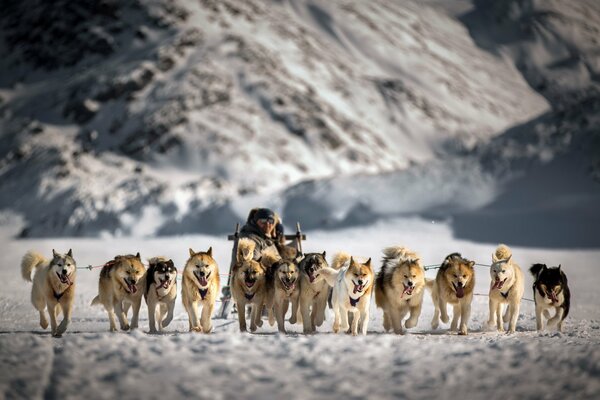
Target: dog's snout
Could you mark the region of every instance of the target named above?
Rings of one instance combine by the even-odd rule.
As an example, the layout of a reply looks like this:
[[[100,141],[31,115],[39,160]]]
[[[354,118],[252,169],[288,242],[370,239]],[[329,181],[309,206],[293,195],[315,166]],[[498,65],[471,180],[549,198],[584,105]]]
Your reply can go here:
[[[205,272],[203,271],[199,271],[199,275],[200,277],[204,277],[205,276]]]
[[[413,286],[413,282],[412,281],[408,281],[408,286],[411,287]]]
[[[459,281],[457,284],[458,287],[463,287],[463,283]]]
[[[359,285],[362,285],[363,284],[363,280],[358,279],[360,280],[357,281]]]
[[[63,275],[66,275],[68,273],[67,269],[63,269],[62,272]]]

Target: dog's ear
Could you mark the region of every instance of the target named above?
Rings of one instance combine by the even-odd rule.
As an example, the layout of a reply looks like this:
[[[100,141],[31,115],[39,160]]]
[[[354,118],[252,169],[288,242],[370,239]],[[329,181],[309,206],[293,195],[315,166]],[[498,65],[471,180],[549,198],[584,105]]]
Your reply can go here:
[[[498,259],[494,251],[492,254],[492,262],[495,263],[499,260]]]
[[[209,248],[206,252],[211,258],[212,256],[212,247],[209,247]]]
[[[558,269],[559,272],[563,272],[561,270],[561,264],[559,264]]]
[[[363,264],[369,268],[371,268],[371,258],[370,258]]]
[[[262,265],[261,263],[263,256],[262,258],[262,254],[256,261],[260,264]]]
[[[352,266],[354,262],[353,257],[352,255],[349,262],[350,267],[351,266]]]
[[[174,261],[173,263],[172,259],[170,259],[166,261],[166,264],[170,267],[174,267]]]
[[[323,251],[322,256],[325,260],[326,257],[326,251]]]
[[[58,255],[58,253],[53,249],[52,248],[53,257],[57,257]]]
[[[69,249],[68,253],[67,254],[68,256],[72,258],[73,256],[72,249]]]
[[[135,257],[141,261],[141,256],[139,252],[138,251]]]
[[[531,274],[537,279],[541,272],[542,271],[546,269],[546,265],[545,264],[541,264],[537,263],[539,264],[534,264],[530,269]]]
[[[192,257],[196,254],[192,248],[189,248],[189,253],[190,257]]]
[[[468,264],[469,267],[472,268],[473,268],[474,264],[475,266],[475,261],[469,261]]]
[[[505,261],[506,263],[510,263],[510,262],[512,258],[512,254],[510,255],[509,256]]]

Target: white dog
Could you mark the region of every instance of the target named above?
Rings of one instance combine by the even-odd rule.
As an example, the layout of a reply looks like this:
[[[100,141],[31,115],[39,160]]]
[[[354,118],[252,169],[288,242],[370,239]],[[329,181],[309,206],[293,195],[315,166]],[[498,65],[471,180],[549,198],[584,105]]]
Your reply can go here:
[[[504,331],[503,322],[509,322],[509,333],[514,333],[516,329],[516,325],[519,314],[520,304],[524,291],[524,280],[522,272],[519,266],[512,261],[512,254],[510,248],[505,245],[500,244],[492,256],[492,264],[490,271],[491,281],[489,295],[489,316],[488,325],[490,328],[497,327],[498,331]],[[502,315],[502,304],[508,304],[504,317]]]

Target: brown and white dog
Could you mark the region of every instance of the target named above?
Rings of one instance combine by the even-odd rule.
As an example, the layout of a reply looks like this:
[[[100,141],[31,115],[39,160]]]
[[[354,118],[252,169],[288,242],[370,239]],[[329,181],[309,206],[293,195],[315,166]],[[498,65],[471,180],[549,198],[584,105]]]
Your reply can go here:
[[[523,274],[520,268],[512,259],[512,252],[508,246],[501,244],[492,255],[492,264],[490,270],[491,280],[489,294],[489,312],[488,327],[492,328],[495,327],[500,331],[504,331],[504,322],[509,322],[509,333],[514,333],[516,329],[516,325],[519,314],[520,304],[524,291],[524,279]],[[502,317],[502,304],[507,304],[506,311]]]
[[[22,277],[26,280],[33,283],[31,295],[31,300],[40,317],[40,325],[44,330],[49,326],[45,313],[47,307],[50,318],[51,332],[53,336],[61,336],[66,330],[70,322],[74,299],[76,271],[76,265],[71,249],[65,254],[60,254],[52,250],[53,256],[51,260],[47,260],[41,255],[32,251],[27,252],[22,259],[21,266]],[[56,318],[61,311],[64,315],[63,319],[58,326]],[[32,281],[31,274],[34,269],[36,270]]]
[[[113,332],[117,331],[115,316],[119,319],[121,330],[137,329],[138,325],[141,302],[146,286],[146,270],[141,261],[141,257],[138,252],[136,255],[121,255],[106,263],[101,270],[99,280],[99,294],[92,301],[92,305],[102,304],[108,313],[110,324],[110,331]],[[126,316],[130,307],[134,308],[130,325]]]
[[[219,294],[220,280],[218,266],[212,255],[212,247],[205,252],[196,252],[190,248],[189,251],[190,256],[186,263],[183,273],[182,286],[182,302],[188,314],[190,331],[209,333],[212,329],[212,324],[211,319],[214,311],[215,303]],[[200,318],[198,318],[198,310],[199,306],[203,306]]]
[[[453,317],[450,330],[457,331],[459,318],[460,316],[460,327],[459,334],[464,335],[468,334],[468,322],[470,317],[474,286],[475,286],[475,273],[473,267],[475,263],[464,258],[458,253],[452,253],[446,257],[437,273],[435,280],[426,282],[427,286],[431,288],[432,292],[432,298],[435,309],[433,318],[431,323],[432,329],[437,329],[439,325],[440,314],[442,322],[447,323],[449,319],[447,312],[447,303],[453,304]]]
[[[300,277],[300,285],[299,310],[298,319],[302,318],[303,330],[304,334],[308,334],[316,332],[316,327],[321,326],[325,318],[325,312],[330,286],[325,277],[338,273],[328,266],[326,259],[326,252],[322,253],[306,253],[299,263]]]
[[[239,239],[236,258],[236,262],[232,270],[232,280],[231,289],[232,295],[237,307],[240,331],[244,332],[247,330],[246,319],[246,305],[252,305],[250,328],[252,332],[256,331],[257,327],[262,326],[261,314],[263,306],[267,303],[266,267],[260,262],[253,259],[254,251],[256,245],[253,240],[246,238]]]
[[[300,290],[300,272],[297,264],[297,260],[291,260],[281,259],[272,264],[267,273],[267,286],[268,290],[267,301],[267,308],[269,311],[269,321],[272,326],[275,318],[276,319],[279,332],[286,333],[284,323],[286,314],[291,302],[292,310],[292,314],[289,322],[294,325],[297,320],[297,311],[299,302]]]
[[[162,332],[163,328],[167,326],[173,320],[174,308],[177,295],[177,271],[172,260],[161,257],[156,257],[149,260],[149,268],[147,272],[146,284],[146,288],[144,296],[148,307],[149,323],[149,329],[150,333]],[[158,326],[158,331],[155,327]]]
[[[337,271],[333,285],[332,304],[335,317],[332,330],[336,333],[340,331],[345,332],[350,328],[348,320],[348,313],[353,313],[351,331],[352,335],[357,335],[359,330],[359,324],[362,335],[366,335],[368,327],[370,309],[371,293],[374,283],[374,275],[371,265],[370,257],[366,262],[362,263],[355,261],[353,257],[346,253],[340,252],[334,258],[332,262],[332,268]],[[328,276],[328,281],[331,282]]]
[[[375,297],[376,305],[383,309],[383,324],[386,331],[393,329],[396,334],[403,334],[402,323],[405,316],[410,312],[410,316],[405,323],[406,328],[416,327],[421,311],[425,286],[425,274],[419,255],[404,247],[397,246],[388,248],[383,251],[384,255],[382,266],[377,276],[375,284]]]

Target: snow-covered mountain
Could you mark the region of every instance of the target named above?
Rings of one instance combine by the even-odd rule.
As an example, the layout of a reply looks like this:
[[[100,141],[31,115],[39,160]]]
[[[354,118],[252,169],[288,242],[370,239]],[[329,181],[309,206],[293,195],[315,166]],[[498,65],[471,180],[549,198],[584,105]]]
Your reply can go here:
[[[133,235],[228,231],[256,203],[267,203],[281,208],[286,221],[301,220],[306,227],[334,227],[399,214],[433,215],[440,218],[479,211],[498,200],[508,184],[532,166],[548,163],[558,154],[589,154],[585,176],[600,175],[598,152],[598,48],[599,7],[592,1],[571,2],[487,1],[405,1],[176,1],[158,0],[51,2],[28,0],[9,5],[1,17],[0,108],[0,208],[21,214],[26,224],[22,236],[124,234]],[[590,179],[590,188],[594,196],[599,192]]]

